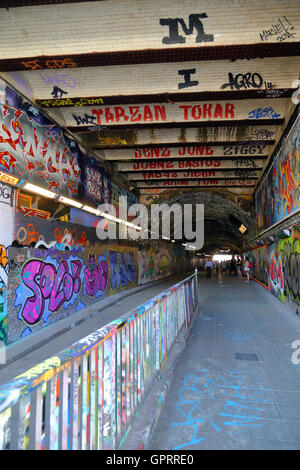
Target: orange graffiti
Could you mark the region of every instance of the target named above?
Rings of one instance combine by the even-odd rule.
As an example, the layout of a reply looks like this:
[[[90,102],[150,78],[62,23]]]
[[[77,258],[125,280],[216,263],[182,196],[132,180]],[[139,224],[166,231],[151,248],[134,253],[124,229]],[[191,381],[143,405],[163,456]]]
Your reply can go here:
[[[68,68],[72,68],[77,67],[77,64],[70,58],[65,58],[63,59],[50,59],[45,62],[45,67],[48,68],[53,69]],[[41,61],[37,59],[34,60],[28,61],[22,61],[21,63],[25,68],[33,70],[45,68],[41,65]]]
[[[8,262],[7,252],[6,247],[5,247],[2,245],[0,245],[0,262],[3,268],[5,269]]]
[[[299,152],[295,150],[292,157],[294,164],[297,169],[295,173],[292,168],[291,157],[290,152],[288,155],[280,166],[280,177],[279,181],[280,189],[284,202],[285,200],[284,209],[289,213],[294,209],[294,203],[298,205],[297,200],[294,195],[295,191],[298,186],[299,179],[300,175],[299,170],[299,162],[300,164],[299,156]]]

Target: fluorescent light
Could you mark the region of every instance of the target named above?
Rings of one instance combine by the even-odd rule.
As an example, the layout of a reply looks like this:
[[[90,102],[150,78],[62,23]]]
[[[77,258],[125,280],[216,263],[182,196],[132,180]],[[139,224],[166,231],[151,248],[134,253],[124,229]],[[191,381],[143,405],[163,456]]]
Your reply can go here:
[[[31,183],[27,183],[21,188],[23,189],[43,196],[49,198],[53,199],[57,197],[57,194],[53,192],[40,187],[32,184]]]
[[[175,243],[175,240],[172,240],[172,243]]]
[[[81,208],[86,211],[94,214],[98,216],[102,214],[101,213],[99,210],[89,206],[85,205]]]
[[[0,172],[0,181],[14,186],[18,184],[20,180],[20,179],[14,176],[9,175],[1,171]]]
[[[117,218],[109,214],[107,214],[103,212],[102,212],[99,214],[103,217],[113,221],[117,221],[119,219],[115,219]]]
[[[68,197],[60,196],[59,198],[59,202],[69,205],[79,208],[80,208],[84,205],[83,204],[79,202],[72,199],[66,198]]]

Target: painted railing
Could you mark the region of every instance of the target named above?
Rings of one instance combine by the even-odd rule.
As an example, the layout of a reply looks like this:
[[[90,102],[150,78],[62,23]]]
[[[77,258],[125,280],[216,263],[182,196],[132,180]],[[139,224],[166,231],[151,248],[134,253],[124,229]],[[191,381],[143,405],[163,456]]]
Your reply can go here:
[[[125,316],[116,320],[24,373],[0,388],[0,449],[117,449],[124,440],[129,427],[159,371],[163,366],[175,340],[182,328],[188,328],[197,304],[196,276],[192,275],[134,310]]]

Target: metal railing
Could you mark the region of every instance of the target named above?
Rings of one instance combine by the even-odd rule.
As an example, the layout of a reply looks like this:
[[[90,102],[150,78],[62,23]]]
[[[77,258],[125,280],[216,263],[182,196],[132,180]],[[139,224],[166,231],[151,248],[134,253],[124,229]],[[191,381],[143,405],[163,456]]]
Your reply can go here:
[[[74,449],[117,449],[125,438],[127,431],[159,371],[163,366],[175,340],[182,328],[188,328],[197,304],[196,276],[192,275],[124,316],[112,322],[52,357],[44,361],[8,383],[0,387],[0,449]]]

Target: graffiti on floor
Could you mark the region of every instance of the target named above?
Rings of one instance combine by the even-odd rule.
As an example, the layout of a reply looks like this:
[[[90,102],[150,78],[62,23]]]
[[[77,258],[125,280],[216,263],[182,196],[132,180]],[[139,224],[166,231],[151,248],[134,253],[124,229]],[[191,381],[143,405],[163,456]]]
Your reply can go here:
[[[182,387],[178,391],[179,400],[175,403],[178,414],[178,421],[172,422],[172,426],[181,427],[183,437],[189,430],[192,437],[189,441],[178,443],[172,450],[179,450],[192,445],[197,445],[206,439],[205,426],[211,427],[218,433],[225,433],[230,436],[249,428],[262,427],[262,414],[265,406],[270,400],[266,398],[266,394],[269,390],[263,387],[260,382],[255,376],[251,377],[251,371],[233,370],[216,377],[207,369],[203,368],[185,377]],[[220,398],[223,406],[220,409]]]
[[[230,333],[225,333],[224,336],[224,340],[229,342],[233,341],[238,342],[246,342],[251,341],[252,335],[252,333],[245,331],[237,331],[229,334]]]

